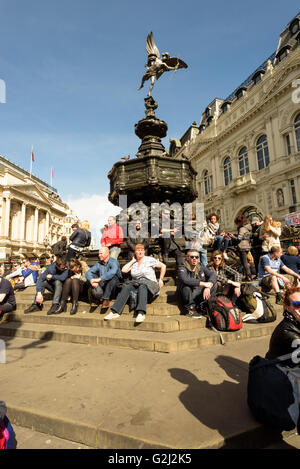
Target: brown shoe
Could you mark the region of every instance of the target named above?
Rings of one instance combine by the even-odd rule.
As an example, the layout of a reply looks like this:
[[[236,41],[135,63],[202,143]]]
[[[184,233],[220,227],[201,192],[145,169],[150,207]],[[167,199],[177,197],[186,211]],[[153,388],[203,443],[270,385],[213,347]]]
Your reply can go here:
[[[110,300],[104,299],[102,303],[102,308],[108,308],[110,305]]]

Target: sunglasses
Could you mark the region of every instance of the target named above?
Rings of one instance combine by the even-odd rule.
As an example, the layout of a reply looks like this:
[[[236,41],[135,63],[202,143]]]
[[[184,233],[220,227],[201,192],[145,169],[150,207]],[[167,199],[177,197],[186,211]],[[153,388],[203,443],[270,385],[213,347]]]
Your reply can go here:
[[[213,258],[217,260],[222,260],[222,257],[217,256],[215,257]]]
[[[189,256],[189,258],[194,259],[199,259],[199,256]]]
[[[300,308],[300,301],[292,301],[290,304],[295,308]]]

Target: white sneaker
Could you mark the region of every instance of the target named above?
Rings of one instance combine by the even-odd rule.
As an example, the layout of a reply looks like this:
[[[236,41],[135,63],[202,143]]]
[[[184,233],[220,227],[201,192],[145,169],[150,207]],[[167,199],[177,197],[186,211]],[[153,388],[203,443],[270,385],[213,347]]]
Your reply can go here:
[[[120,317],[120,314],[116,313],[115,313],[112,311],[110,311],[104,318],[104,320],[107,320],[116,319]]]
[[[228,255],[226,254],[228,253],[223,253],[224,259],[227,260],[229,259]]]
[[[145,319],[145,314],[143,313],[139,313],[137,316],[135,321],[136,323],[140,323],[144,321]]]

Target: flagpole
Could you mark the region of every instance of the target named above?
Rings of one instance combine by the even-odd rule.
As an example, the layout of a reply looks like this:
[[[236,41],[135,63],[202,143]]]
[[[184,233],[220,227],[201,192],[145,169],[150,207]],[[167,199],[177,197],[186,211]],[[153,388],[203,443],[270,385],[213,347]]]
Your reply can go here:
[[[32,164],[34,160],[33,151],[33,144],[31,148],[30,161],[30,179],[32,175]]]

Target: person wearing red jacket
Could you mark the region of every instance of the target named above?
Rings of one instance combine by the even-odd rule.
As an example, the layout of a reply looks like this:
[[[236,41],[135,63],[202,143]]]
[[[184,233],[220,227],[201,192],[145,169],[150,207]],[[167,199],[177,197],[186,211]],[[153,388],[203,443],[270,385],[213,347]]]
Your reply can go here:
[[[109,248],[110,253],[110,257],[117,259],[121,251],[121,247],[120,246],[123,241],[124,237],[122,228],[116,224],[116,219],[112,215],[108,219],[108,226],[104,230],[101,239],[101,246],[105,246]]]

